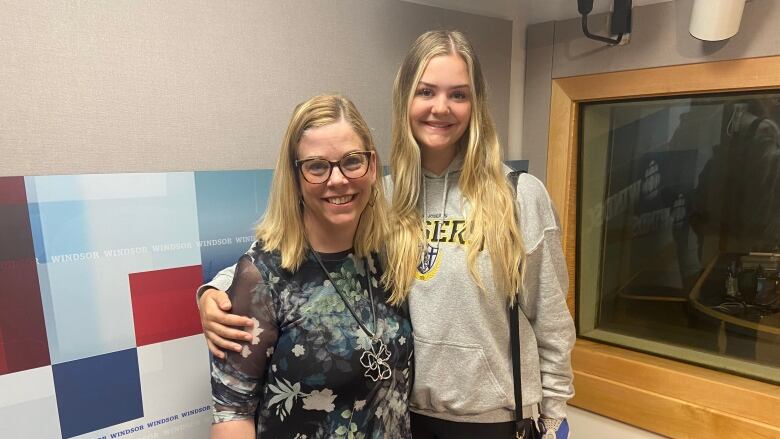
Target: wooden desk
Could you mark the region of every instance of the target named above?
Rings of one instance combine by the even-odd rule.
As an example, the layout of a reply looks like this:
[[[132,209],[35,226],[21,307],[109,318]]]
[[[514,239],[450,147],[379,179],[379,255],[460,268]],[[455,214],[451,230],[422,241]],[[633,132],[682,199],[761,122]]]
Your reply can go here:
[[[727,300],[724,294],[728,263],[738,256],[734,254],[721,254],[710,263],[692,288],[689,299],[692,309],[704,316],[714,320],[719,323],[719,331],[718,346],[720,353],[727,353],[730,335],[735,334],[748,338],[755,338],[755,360],[762,363],[780,366],[780,312],[768,313],[762,312],[757,308],[748,307],[741,313],[727,313],[715,308]]]

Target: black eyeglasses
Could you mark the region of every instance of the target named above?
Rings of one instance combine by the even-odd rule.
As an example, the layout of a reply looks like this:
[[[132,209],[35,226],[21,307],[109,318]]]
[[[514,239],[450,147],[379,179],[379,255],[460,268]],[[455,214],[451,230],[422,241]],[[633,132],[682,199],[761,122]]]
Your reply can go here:
[[[342,175],[349,179],[355,179],[363,177],[367,173],[373,151],[357,151],[346,154],[338,161],[329,161],[322,158],[310,158],[295,161],[295,166],[300,170],[302,175],[307,182],[314,184],[321,184],[327,182],[331,175],[334,166],[338,166]]]

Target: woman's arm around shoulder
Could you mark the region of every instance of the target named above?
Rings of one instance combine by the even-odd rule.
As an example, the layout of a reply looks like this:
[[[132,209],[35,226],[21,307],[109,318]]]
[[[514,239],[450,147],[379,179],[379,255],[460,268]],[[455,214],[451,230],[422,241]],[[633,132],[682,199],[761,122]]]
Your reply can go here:
[[[228,352],[225,359],[213,358],[211,382],[215,424],[230,423],[237,421],[253,420],[262,391],[264,378],[278,335],[278,322],[274,297],[274,291],[267,282],[267,278],[249,256],[245,255],[238,262],[234,280],[227,292],[236,312],[248,316],[252,323],[249,328],[251,339],[241,343],[241,352]],[[242,423],[231,426],[214,427],[214,432],[239,428]]]
[[[209,282],[199,287],[196,294],[202,327],[209,351],[218,358],[224,358],[225,354],[222,350],[229,350],[240,352],[241,347],[236,341],[251,340],[251,335],[240,329],[252,324],[250,320],[244,316],[230,313],[233,305],[225,292],[233,282],[236,266],[235,264],[222,270]],[[246,253],[252,258],[256,256],[259,249],[259,244],[256,240]]]

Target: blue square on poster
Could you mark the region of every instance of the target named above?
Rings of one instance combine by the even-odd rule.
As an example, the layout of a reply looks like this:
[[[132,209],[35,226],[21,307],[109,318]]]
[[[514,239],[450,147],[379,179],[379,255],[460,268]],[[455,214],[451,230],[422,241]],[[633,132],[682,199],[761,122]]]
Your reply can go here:
[[[274,170],[263,170],[229,171],[195,171],[195,180],[198,222],[200,239],[199,243],[204,280],[211,280],[217,272],[226,267],[234,264],[248,249],[254,240],[254,226],[265,211],[272,178]]]
[[[136,348],[52,365],[54,382],[62,436],[68,438],[143,417],[143,409],[138,358]]]

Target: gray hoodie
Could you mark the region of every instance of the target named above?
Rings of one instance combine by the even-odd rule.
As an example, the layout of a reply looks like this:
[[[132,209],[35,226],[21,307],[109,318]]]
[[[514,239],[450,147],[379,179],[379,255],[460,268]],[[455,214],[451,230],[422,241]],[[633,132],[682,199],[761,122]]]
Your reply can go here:
[[[489,254],[483,253],[477,258],[478,270],[489,293],[482,293],[469,275],[463,231],[468,205],[461,195],[458,185],[462,160],[459,156],[440,177],[424,170],[424,184],[419,205],[425,216],[427,241],[426,255],[418,268],[418,275],[408,299],[415,339],[415,382],[410,404],[412,411],[423,415],[460,422],[502,422],[512,420],[514,407],[513,378],[509,340],[507,295],[495,290]],[[528,174],[521,174],[517,187],[517,205],[525,251],[525,276],[520,301],[520,330],[524,416],[530,415],[533,405],[541,403],[541,414],[559,419],[565,416],[566,401],[573,396],[570,353],[575,341],[574,325],[565,301],[568,288],[568,275],[561,245],[561,231],[550,199],[541,181]]]
[[[508,327],[508,306],[506,295],[495,290],[489,256],[485,253],[478,258],[479,273],[489,293],[484,295],[469,276],[466,259],[464,224],[468,207],[457,186],[463,159],[459,156],[440,177],[424,171],[424,198],[421,194],[420,207],[425,213],[428,245],[409,299],[409,305],[414,332],[415,350],[415,381],[410,403],[412,411],[423,415],[460,422],[504,422],[513,420],[514,401],[512,369]],[[568,285],[568,275],[561,245],[561,231],[550,199],[541,181],[527,174],[521,174],[517,187],[517,204],[525,249],[525,276],[520,301],[520,331],[524,416],[530,416],[534,405],[541,403],[541,414],[555,418],[565,417],[566,401],[573,396],[570,353],[575,341],[574,325],[565,301]],[[221,271],[207,286],[224,290],[231,286],[233,266]],[[392,192],[390,179],[386,177],[386,187]]]

